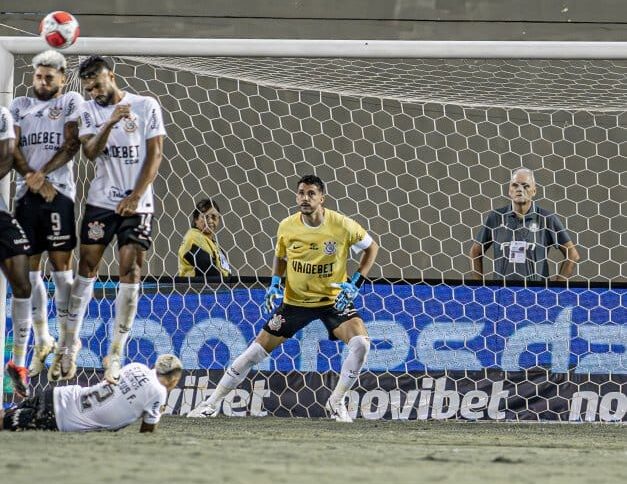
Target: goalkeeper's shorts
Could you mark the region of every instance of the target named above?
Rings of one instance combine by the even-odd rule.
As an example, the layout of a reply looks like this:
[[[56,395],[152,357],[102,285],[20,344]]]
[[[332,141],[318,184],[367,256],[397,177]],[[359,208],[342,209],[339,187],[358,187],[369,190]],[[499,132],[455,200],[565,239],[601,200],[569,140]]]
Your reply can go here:
[[[311,308],[291,305],[283,303],[266,324],[263,329],[272,335],[286,338],[290,338],[297,332],[305,327],[314,320],[319,319],[323,322],[329,334],[329,340],[335,340],[339,339],[332,332],[347,320],[357,317],[363,319],[351,303],[343,312],[335,309],[333,305]]]

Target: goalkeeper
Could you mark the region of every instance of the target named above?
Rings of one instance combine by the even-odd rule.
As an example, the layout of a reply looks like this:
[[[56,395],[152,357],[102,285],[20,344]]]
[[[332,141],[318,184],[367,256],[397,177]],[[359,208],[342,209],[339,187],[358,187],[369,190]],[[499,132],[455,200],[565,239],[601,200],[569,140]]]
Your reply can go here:
[[[351,422],[345,403],[346,394],[356,381],[370,349],[370,341],[363,320],[352,304],[362,282],[374,263],[379,246],[358,223],[334,211],[324,208],[325,188],[323,181],[315,175],[307,175],[298,180],[296,199],[300,211],[284,219],[279,225],[274,260],[272,282],[265,296],[265,308],[268,313],[274,312],[277,299],[284,299],[253,342],[228,368],[210,397],[190,412],[187,417],[204,417],[217,415],[222,399],[242,382],[251,368],[261,362],[278,346],[314,320],[319,319],[324,323],[332,340],[340,339],[348,345],[349,352],[342,366],[337,384],[325,406],[331,418],[341,422]],[[347,279],[347,261],[350,248],[363,252],[357,272]],[[286,275],[284,297],[281,285],[281,278]]]

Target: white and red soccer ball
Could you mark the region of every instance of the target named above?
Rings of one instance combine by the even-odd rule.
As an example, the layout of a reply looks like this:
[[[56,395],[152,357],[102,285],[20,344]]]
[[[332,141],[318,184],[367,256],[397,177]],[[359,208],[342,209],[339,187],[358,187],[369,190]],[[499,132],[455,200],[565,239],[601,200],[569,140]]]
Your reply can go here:
[[[39,29],[41,37],[53,48],[62,49],[69,47],[76,41],[80,34],[80,29],[77,19],[71,14],[64,11],[55,11],[50,13],[41,21]]]

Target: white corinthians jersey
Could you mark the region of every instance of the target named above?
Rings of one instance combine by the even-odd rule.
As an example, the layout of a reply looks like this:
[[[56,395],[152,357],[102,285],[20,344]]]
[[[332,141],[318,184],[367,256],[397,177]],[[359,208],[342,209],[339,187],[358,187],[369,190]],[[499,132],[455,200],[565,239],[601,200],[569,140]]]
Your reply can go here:
[[[147,140],[165,133],[161,110],[155,98],[136,95],[126,92],[119,105],[130,104],[131,116],[120,120],[111,131],[104,149],[96,158],[96,175],[89,189],[87,203],[94,206],[114,210],[122,199],[129,195],[134,188],[147,156]],[[103,124],[109,120],[116,106],[112,105],[102,107],[92,100],[84,103],[81,108],[79,123],[79,136],[96,135],[102,128]],[[137,210],[138,213],[154,213],[153,189],[151,184],[140,199]]]
[[[64,143],[64,125],[69,122],[77,122],[79,107],[84,101],[82,96],[76,92],[68,92],[60,96],[44,102],[32,97],[18,97],[12,101],[10,108],[15,123],[20,129],[20,137],[19,142],[20,148],[29,166],[36,171],[41,170],[52,158]],[[73,159],[67,163],[45,176],[60,193],[74,200],[76,192],[75,182],[73,172]],[[23,197],[28,189],[23,177],[17,174],[16,179],[16,199]]]
[[[105,381],[90,387],[82,387],[77,385],[59,386],[54,389],[54,407],[58,430],[69,432],[99,430],[115,430],[130,425],[142,417],[146,424],[157,424],[161,416],[161,407],[166,404],[167,390],[158,380],[155,370],[137,362],[122,367],[119,383],[115,386]]]
[[[4,107],[0,106],[0,142],[11,139],[15,139],[15,134],[14,130],[12,117],[8,109]],[[2,196],[0,196],[0,212],[9,212],[7,207]]]

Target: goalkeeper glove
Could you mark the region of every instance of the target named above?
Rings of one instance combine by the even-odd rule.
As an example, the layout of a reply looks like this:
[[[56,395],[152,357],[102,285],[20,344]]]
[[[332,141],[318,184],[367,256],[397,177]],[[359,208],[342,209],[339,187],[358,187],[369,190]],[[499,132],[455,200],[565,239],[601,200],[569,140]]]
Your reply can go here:
[[[271,285],[267,290],[265,296],[265,302],[264,306],[267,313],[269,314],[273,312],[276,306],[275,299],[283,299],[283,291],[280,286],[281,280],[280,276],[274,275],[272,278]]]
[[[359,293],[359,288],[363,280],[362,276],[359,272],[355,272],[351,278],[350,281],[337,284],[331,284],[335,287],[340,288],[340,292],[336,298],[335,304],[334,306],[336,310],[343,311],[350,305]]]

